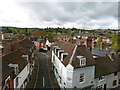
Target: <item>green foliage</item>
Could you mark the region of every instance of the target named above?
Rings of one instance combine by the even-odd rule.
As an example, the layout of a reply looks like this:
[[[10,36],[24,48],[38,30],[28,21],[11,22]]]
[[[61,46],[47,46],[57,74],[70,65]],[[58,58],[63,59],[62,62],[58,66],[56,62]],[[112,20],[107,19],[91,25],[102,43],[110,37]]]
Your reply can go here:
[[[65,35],[65,33],[62,33],[62,35]]]
[[[97,43],[100,47],[101,41],[102,43],[102,38],[98,38]]]
[[[74,36],[74,33],[71,33],[71,36]]]
[[[25,34],[27,32],[25,30],[21,30],[20,29],[19,34]]]
[[[116,53],[118,53],[120,50],[120,33],[113,33],[111,41],[112,43],[113,48],[114,48]]]
[[[104,45],[107,46],[111,45],[112,44],[106,43],[104,41]]]
[[[118,38],[116,33],[113,33],[111,41],[113,46],[115,43],[116,41],[117,43],[117,38]]]

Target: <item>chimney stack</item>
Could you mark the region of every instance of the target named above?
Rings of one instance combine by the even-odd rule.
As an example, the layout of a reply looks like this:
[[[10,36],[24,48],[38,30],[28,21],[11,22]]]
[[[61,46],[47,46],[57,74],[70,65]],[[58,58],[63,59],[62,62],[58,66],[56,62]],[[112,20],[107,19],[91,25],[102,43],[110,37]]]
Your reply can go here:
[[[93,38],[89,37],[84,39],[84,43],[86,47],[92,47],[92,39]]]
[[[102,41],[100,44],[100,50],[103,50],[104,44]]]

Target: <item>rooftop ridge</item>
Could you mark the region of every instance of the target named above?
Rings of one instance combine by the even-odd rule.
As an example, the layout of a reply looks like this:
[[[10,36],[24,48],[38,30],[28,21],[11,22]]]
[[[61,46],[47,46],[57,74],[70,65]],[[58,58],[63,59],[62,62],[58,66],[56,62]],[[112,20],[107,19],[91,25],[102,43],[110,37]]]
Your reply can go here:
[[[77,44],[75,47],[72,55],[69,62],[71,64],[76,51],[77,47]]]
[[[3,56],[3,57],[9,54],[17,51],[21,49],[19,47],[19,49],[12,51],[9,52]]]

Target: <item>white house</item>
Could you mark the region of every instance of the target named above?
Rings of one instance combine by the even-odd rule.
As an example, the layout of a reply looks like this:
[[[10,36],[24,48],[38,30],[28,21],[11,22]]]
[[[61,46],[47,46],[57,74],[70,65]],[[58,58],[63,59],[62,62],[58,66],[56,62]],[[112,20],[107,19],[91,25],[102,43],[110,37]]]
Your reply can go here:
[[[54,44],[54,39],[47,39],[46,42],[46,46],[50,47],[50,46]]]
[[[14,88],[25,88],[27,84],[29,81],[30,69],[30,65],[28,57],[28,55],[22,55],[21,59],[22,58],[26,61],[23,63],[27,62],[26,63],[25,65],[24,63],[23,69],[19,70],[19,72],[14,79]],[[19,64],[18,69],[20,66]]]
[[[27,64],[23,70],[14,78],[14,88],[25,88],[27,84],[29,81],[29,64]]]
[[[94,75],[95,63],[94,59],[93,59],[91,54],[88,52],[90,52],[85,46],[81,45],[75,45],[68,42],[61,41],[57,43],[56,43],[54,47],[53,45],[52,57],[53,69],[58,82],[61,88],[92,88],[94,83]]]
[[[51,61],[53,64],[52,68],[53,66],[54,73],[57,79],[58,83],[61,88],[76,88],[87,89],[94,88],[98,89],[102,88],[105,90],[109,88],[115,88],[120,86],[120,67],[119,69],[120,64],[117,63],[120,63],[120,54],[118,55],[114,55],[116,56],[112,59],[107,56],[101,57],[93,57],[93,56],[86,46],[82,45],[77,45],[70,43],[66,41],[59,41],[53,45],[52,52],[52,57]]]
[[[25,88],[29,80],[30,74],[30,60],[28,59],[28,55],[24,55],[26,54],[20,49],[17,50],[12,52],[4,56],[3,57],[3,62],[4,60],[2,69],[3,71],[2,75],[3,77],[3,83],[5,83],[3,87],[2,88]],[[5,69],[7,68],[8,70]],[[11,84],[6,84],[9,83]]]

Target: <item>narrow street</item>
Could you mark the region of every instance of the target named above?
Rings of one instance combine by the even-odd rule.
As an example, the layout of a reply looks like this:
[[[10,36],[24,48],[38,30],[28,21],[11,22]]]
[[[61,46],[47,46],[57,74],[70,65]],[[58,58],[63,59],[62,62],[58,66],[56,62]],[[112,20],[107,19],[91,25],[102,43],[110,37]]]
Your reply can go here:
[[[40,52],[36,51],[36,56],[38,60],[39,64],[39,69],[37,77],[38,76],[37,78],[36,85],[35,89],[36,88],[53,88],[52,83],[50,77],[50,75],[48,71],[48,67],[47,64],[48,66],[47,60],[48,60],[47,56]]]

